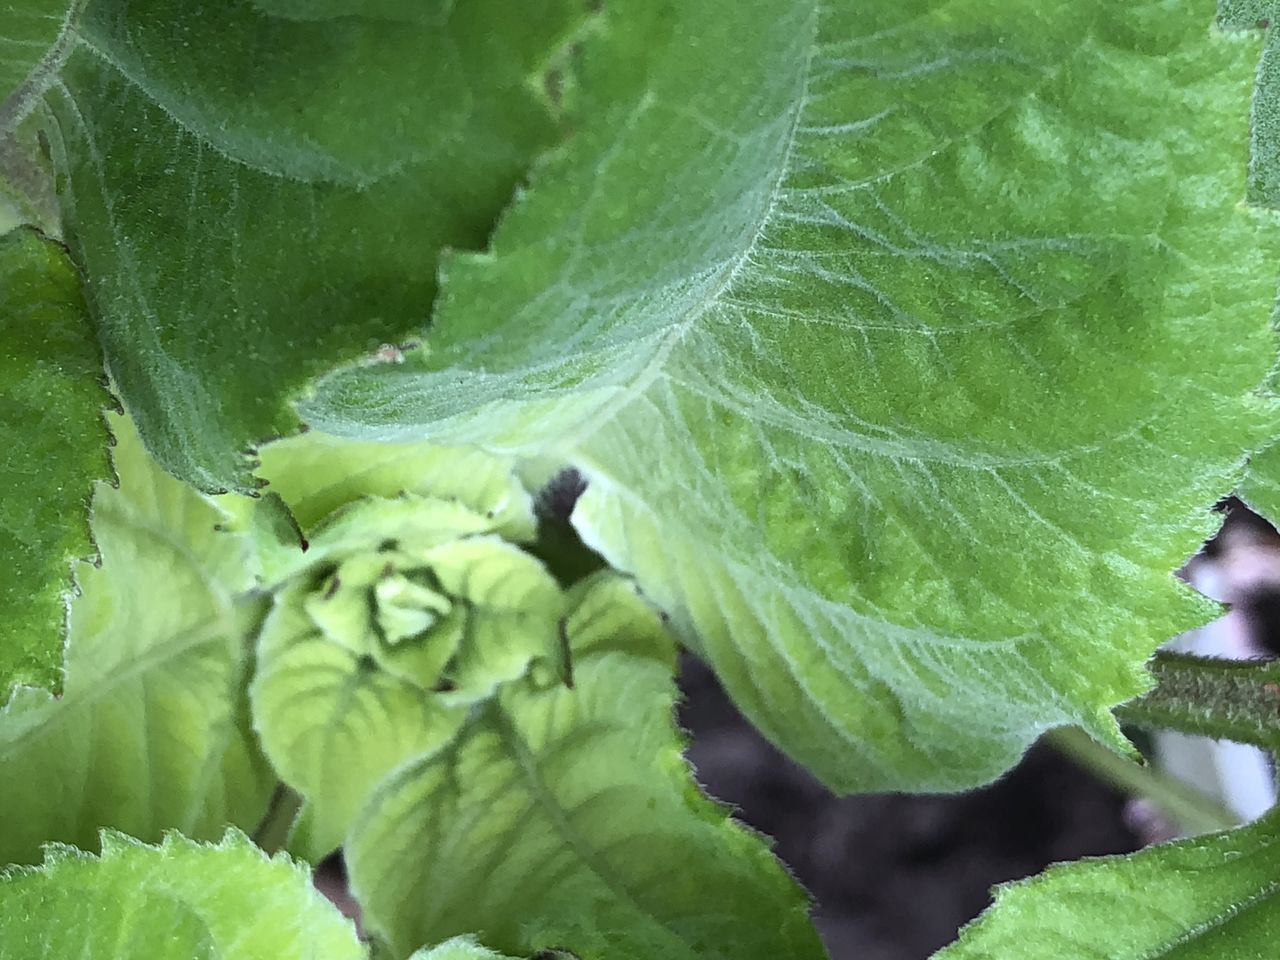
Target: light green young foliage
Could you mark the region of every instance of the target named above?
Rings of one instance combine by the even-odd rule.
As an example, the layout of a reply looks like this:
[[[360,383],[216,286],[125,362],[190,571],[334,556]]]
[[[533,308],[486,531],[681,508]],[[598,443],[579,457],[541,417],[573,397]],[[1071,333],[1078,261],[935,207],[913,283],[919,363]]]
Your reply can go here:
[[[1274,815],[1249,827],[1148,849],[1129,856],[1097,859],[1056,866],[1030,880],[997,888],[995,905],[962,932],[959,942],[936,954],[936,960],[1058,960],[1062,958],[1105,958],[1109,960],[1254,960],[1274,956],[1280,937],[1280,902],[1277,898],[1277,878],[1280,874],[1280,823]]]
[[[510,462],[470,449],[450,449],[431,445],[354,443],[310,433],[265,446],[261,470],[280,506],[230,496],[223,501],[255,539],[267,584],[280,589],[260,639],[253,699],[255,722],[269,756],[285,780],[308,800],[290,838],[291,849],[315,861],[337,847],[369,791],[391,768],[448,740],[467,713],[471,698],[492,692],[492,683],[523,674],[531,657],[554,645],[554,627],[561,608],[557,589],[540,567],[510,543],[533,540],[536,526],[529,495],[516,478]],[[375,637],[372,613],[387,604],[414,618],[414,604],[384,594],[402,581],[405,566],[439,580],[441,572],[468,595],[497,586],[515,597],[515,584],[504,584],[504,573],[524,572],[525,597],[550,618],[541,631],[525,629],[510,637],[500,629],[481,638],[501,644],[501,659],[489,667],[456,658],[465,638],[459,629],[478,611],[449,598],[441,622],[418,623],[425,635],[388,642],[385,616]],[[497,561],[497,581],[457,583],[456,574],[485,570],[485,554]],[[434,690],[448,671],[450,683],[477,688],[444,698]],[[453,557],[450,547],[459,537],[473,538]],[[477,665],[484,676],[464,682]]]
[[[534,659],[555,656],[558,622],[563,611],[559,586],[534,558],[493,534],[491,518],[440,499],[407,496],[394,501],[373,498],[357,501],[311,539],[307,557],[314,564],[276,595],[274,608],[260,635],[252,697],[255,724],[278,773],[309,801],[291,848],[314,860],[338,847],[371,787],[400,762],[438,749],[452,738],[474,704],[492,696],[498,684],[523,676]]]
[[[517,955],[558,945],[587,960],[822,958],[824,953],[806,914],[806,900],[764,845],[698,792],[680,752],[683,743],[673,725],[673,649],[653,612],[627,581],[605,572],[575,587],[565,628],[572,659],[571,678],[538,669],[475,710],[453,743],[403,766],[385,780],[352,830],[346,849],[355,892],[364,906],[366,922],[402,956],[418,944],[473,931],[485,945]]]
[[[93,554],[87,515],[93,480],[109,476],[104,409],[110,402],[102,383],[101,358],[85,310],[76,276],[62,249],[28,229],[0,236],[0,452],[0,599],[0,705],[8,698],[13,684],[27,684],[59,689],[62,681],[62,652],[73,561]]]
[[[588,17],[581,0],[537,0],[514,18],[499,0],[424,3],[412,0],[328,4],[313,11],[298,3],[239,0],[193,7],[181,0],[95,0],[75,3],[73,41],[50,48],[35,92],[46,93],[44,124],[58,169],[66,234],[85,277],[113,376],[148,445],[165,466],[206,489],[252,486],[245,450],[253,443],[295,429],[298,420],[288,405],[314,375],[422,332],[435,294],[434,266],[441,246],[480,246],[533,156],[556,139],[556,108],[539,86],[546,63]],[[32,91],[17,91],[26,107]]]
[[[93,503],[93,526],[102,566],[80,564],[76,575],[83,593],[72,604],[63,696],[56,698],[44,691],[21,687],[0,714],[0,863],[36,861],[42,842],[58,840],[92,850],[101,827],[112,826],[149,841],[171,827],[198,838],[217,837],[228,822],[250,829],[261,819],[274,781],[258,753],[246,714],[248,608],[234,604],[234,597],[252,584],[253,573],[243,539],[213,530],[225,517],[186,485],[168,476],[150,461],[126,419],[112,417],[119,488],[98,484]]]
[[[66,847],[49,847],[43,865],[0,873],[0,960],[31,960],[38,957],[107,960],[364,960],[367,954],[352,925],[313,889],[308,871],[281,856],[269,859],[240,833],[229,832],[216,844],[196,843],[171,832],[159,846],[147,846],[121,834],[109,831],[103,833],[100,858]]]
[[[1257,395],[1275,351],[1268,322],[1280,245],[1271,218],[1244,207],[1250,94],[1261,45],[1257,34],[1215,32],[1211,1],[890,0],[824,5],[798,0],[682,4],[676,9],[625,0],[606,5],[607,30],[584,45],[581,127],[502,223],[490,254],[450,259],[429,352],[399,367],[353,369],[324,381],[303,415],[324,430],[395,437],[416,431],[522,447],[578,445],[576,459],[592,479],[574,522],[615,567],[631,571],[717,670],[736,700],[765,732],[837,789],[957,788],[994,777],[1045,727],[1076,722],[1113,745],[1121,742],[1108,708],[1145,688],[1141,663],[1160,642],[1211,613],[1169,576],[1214,527],[1206,506],[1234,485],[1245,454],[1269,436],[1269,406]]]

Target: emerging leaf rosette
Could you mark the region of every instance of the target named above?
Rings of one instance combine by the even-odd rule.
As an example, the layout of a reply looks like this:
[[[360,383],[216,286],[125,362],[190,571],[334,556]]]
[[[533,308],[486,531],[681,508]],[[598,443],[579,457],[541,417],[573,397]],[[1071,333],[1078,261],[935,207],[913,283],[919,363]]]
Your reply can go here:
[[[563,590],[542,564],[519,546],[536,529],[530,499],[505,462],[474,452],[428,447],[367,447],[307,438],[280,445],[266,464],[282,471],[275,483],[307,528],[308,549],[291,557],[277,549],[277,564],[266,563],[275,599],[260,636],[258,673],[251,690],[255,721],[271,760],[287,782],[308,800],[291,842],[298,852],[315,859],[337,847],[371,787],[398,763],[441,747],[455,736],[474,706],[492,697],[500,685],[524,677],[537,663],[553,673],[561,655],[558,632],[566,611]],[[260,516],[280,511],[280,501],[261,505]],[[360,494],[344,501],[344,487],[354,481]]]

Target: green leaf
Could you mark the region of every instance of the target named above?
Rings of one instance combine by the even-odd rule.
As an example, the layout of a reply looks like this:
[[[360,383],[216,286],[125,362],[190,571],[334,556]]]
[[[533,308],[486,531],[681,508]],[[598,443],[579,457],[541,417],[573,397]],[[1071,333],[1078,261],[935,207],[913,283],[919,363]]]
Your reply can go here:
[[[574,517],[586,540],[617,568],[633,572],[764,732],[838,789],[956,789],[995,777],[1045,728],[1069,722],[1122,749],[1110,708],[1150,685],[1140,665],[1161,641],[1212,614],[1170,575],[1213,529],[1208,506],[1239,479],[1243,457],[1271,434],[1272,404],[1258,394],[1275,351],[1269,324],[1280,244],[1272,217],[1239,204],[1246,191],[1249,101],[1261,38],[1211,30],[1211,3],[879,0],[821,7],[810,0],[683,4],[676,10],[622,0],[606,6],[607,29],[585,44],[578,132],[505,219],[488,255],[451,258],[429,347],[399,366],[353,368],[326,380],[301,409],[311,425],[337,433],[432,437],[530,449],[571,447],[591,484]]]
[[[73,561],[93,554],[87,517],[93,481],[110,475],[104,411],[111,401],[104,387],[101,355],[86,316],[77,278],[61,247],[24,228],[0,237],[0,451],[0,658],[0,703],[7,699],[12,685],[25,684],[60,689],[62,682],[62,658]]]
[[[507,960],[498,954],[478,945],[471,937],[458,937],[429,949],[425,948],[415,952],[409,960]]]
[[[583,0],[537,0],[514,19],[499,0],[423,4],[415,0],[383,0],[375,5],[327,4],[310,15],[297,3],[233,1],[193,7],[181,0],[96,0],[79,19],[72,44],[49,50],[45,71],[46,131],[59,172],[66,235],[85,279],[113,377],[151,450],[165,467],[207,490],[251,488],[249,446],[298,427],[291,405],[314,376],[348,360],[388,361],[399,354],[391,345],[421,336],[435,295],[435,263],[442,246],[480,246],[534,155],[557,139],[556,108],[540,85],[548,61],[588,17]]]
[[[312,432],[267,445],[261,451],[260,475],[289,508],[304,532],[310,531],[341,507],[366,497],[392,498],[405,494],[455,501],[471,511],[486,515],[494,532],[517,543],[532,540],[536,532],[531,498],[514,473],[513,461],[465,447],[450,448],[428,443],[387,444],[339,439]]]
[[[257,606],[235,600],[254,581],[248,551],[242,539],[214,531],[224,515],[180,481],[171,478],[150,461],[127,420],[116,417],[111,426],[118,439],[113,455],[120,486],[98,485],[93,502],[93,530],[102,558],[100,567],[82,564],[76,574],[82,591],[72,604],[63,695],[56,698],[41,690],[20,688],[0,715],[0,863],[35,861],[42,842],[56,840],[92,849],[100,827],[111,826],[150,841],[170,827],[199,838],[217,837],[227,822],[252,829],[265,810],[274,779],[259,755],[246,714],[247,635]]]
[[[1248,472],[1238,491],[1241,498],[1255,511],[1275,523],[1280,522],[1280,445],[1270,447],[1251,458]]]
[[[50,846],[42,866],[16,869],[0,875],[0,959],[25,960],[35,957],[88,957],[127,960],[271,960],[303,956],[317,960],[362,960],[367,956],[352,925],[311,886],[309,871],[281,856],[269,859],[241,834],[229,830],[218,844],[197,843],[170,832],[159,846],[146,846],[120,833],[103,832],[100,857],[92,857],[70,847]]]
[[[587,960],[648,960],[652,958],[820,958],[825,954],[806,915],[806,899],[763,843],[699,793],[681,755],[682,740],[673,726],[673,650],[655,615],[627,580],[603,573],[577,587],[565,629],[572,656],[571,678],[544,671],[502,688],[494,699],[477,708],[457,738],[444,748],[404,765],[385,779],[352,831],[346,850],[354,888],[370,928],[386,938],[400,957],[421,944],[472,932],[488,947],[519,955],[558,945]]]
[[[962,932],[958,942],[935,955],[937,960],[1058,960],[1065,957],[1103,957],[1114,960],[1250,960],[1273,955],[1280,930],[1280,904],[1276,898],[1276,879],[1280,866],[1280,837],[1274,815],[1249,827],[1147,849],[1133,855],[1095,859],[1055,866],[1031,880],[997,887],[994,906]]]

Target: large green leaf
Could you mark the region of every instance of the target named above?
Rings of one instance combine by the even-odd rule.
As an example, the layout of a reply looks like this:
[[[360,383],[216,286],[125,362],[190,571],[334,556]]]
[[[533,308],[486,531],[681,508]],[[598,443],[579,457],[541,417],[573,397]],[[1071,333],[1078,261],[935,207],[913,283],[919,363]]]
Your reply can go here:
[[[312,887],[308,871],[281,856],[269,859],[240,833],[228,832],[218,844],[197,843],[172,833],[158,846],[146,846],[120,833],[104,832],[98,858],[68,847],[48,847],[43,865],[0,873],[0,959],[15,960],[80,957],[107,960],[280,960],[306,957],[312,960],[363,960],[367,955],[352,925]]]
[[[57,840],[92,849],[100,827],[110,826],[151,841],[169,827],[199,838],[217,837],[227,822],[251,829],[262,817],[274,779],[259,755],[247,717],[247,635],[254,606],[236,603],[234,597],[253,583],[253,571],[243,539],[214,531],[224,514],[150,461],[127,420],[116,417],[112,428],[118,439],[113,455],[120,486],[98,485],[93,502],[93,530],[102,558],[100,566],[79,565],[81,595],[72,602],[63,696],[21,687],[0,714],[0,863],[37,860],[41,842]]]
[[[396,367],[354,368],[326,380],[302,410],[313,426],[342,433],[475,439],[499,447],[571,446],[592,483],[574,517],[587,540],[617,567],[634,572],[767,734],[837,788],[957,788],[994,777],[1045,727],[1074,722],[1119,745],[1109,708],[1148,685],[1140,665],[1160,642],[1210,613],[1170,576],[1214,526],[1206,507],[1234,485],[1245,455],[1269,434],[1270,405],[1258,395],[1275,351],[1268,326],[1279,237],[1270,219],[1240,203],[1246,189],[1250,96],[1261,38],[1213,31],[1210,1],[883,0],[835,5],[794,0],[658,5],[620,0],[605,7],[610,28],[585,46],[579,131],[506,218],[489,255],[450,259],[430,350]]]
[[[60,689],[62,681],[62,658],[73,561],[93,554],[87,517],[93,481],[109,475],[106,428],[103,419],[109,399],[104,388],[101,355],[89,323],[74,270],[61,248],[30,230],[21,229],[0,237],[0,704],[16,683]]]
[[[680,753],[682,743],[673,725],[673,651],[654,614],[626,580],[603,573],[576,587],[564,629],[573,662],[568,676],[537,670],[478,707],[452,743],[404,764],[384,780],[351,832],[345,851],[366,922],[402,956],[421,944],[472,931],[488,947],[518,955],[559,945],[585,960],[822,958],[824,953],[806,914],[805,898],[762,842],[700,794]]]
[[[1280,871],[1280,822],[1273,816],[1246,828],[1148,849],[1129,856],[1098,859],[1057,866],[1030,880],[997,888],[994,906],[961,933],[959,941],[936,955],[936,960],[1060,960],[1064,958],[1106,958],[1110,960],[1254,960],[1275,955],[1280,919],[1276,879]]]
[[[442,246],[480,246],[534,155],[557,138],[554,97],[540,85],[558,50],[589,15],[581,0],[537,0],[516,19],[499,0],[440,3],[388,0],[373,4],[329,3],[313,10],[296,3],[238,1],[194,6],[178,0],[95,0],[80,17],[71,42],[51,49],[42,68],[47,132],[60,177],[65,233],[84,276],[113,376],[149,447],[167,468],[209,490],[251,487],[249,445],[297,427],[290,403],[313,377],[343,360],[395,356],[378,348],[421,335],[435,294],[435,263]]]

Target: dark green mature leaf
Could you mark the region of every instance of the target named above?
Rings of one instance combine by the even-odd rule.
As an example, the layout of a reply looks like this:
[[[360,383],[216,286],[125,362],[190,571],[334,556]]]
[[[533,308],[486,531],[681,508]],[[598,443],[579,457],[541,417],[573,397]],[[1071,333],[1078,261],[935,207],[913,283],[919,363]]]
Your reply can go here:
[[[303,414],[321,429],[394,438],[426,433],[526,449],[573,444],[591,482],[574,522],[613,565],[635,572],[765,732],[837,788],[957,788],[994,777],[1045,727],[1076,722],[1111,744],[1122,743],[1108,708],[1148,686],[1141,664],[1160,642],[1210,613],[1169,575],[1213,528],[1206,507],[1235,484],[1246,453],[1268,438],[1272,409],[1259,393],[1275,350],[1268,324],[1280,246],[1273,222],[1239,203],[1246,190],[1249,103],[1261,38],[1213,32],[1211,2],[895,0],[820,6],[808,0],[683,4],[677,9],[621,0],[606,7],[608,30],[585,46],[580,128],[498,230],[490,255],[450,259],[431,349],[397,367],[353,369],[324,381]]]
[[[87,317],[76,275],[61,247],[24,228],[0,237],[0,704],[7,700],[12,685],[25,684],[60,689],[62,681],[62,657],[73,561],[93,553],[87,516],[93,480],[110,476],[104,409],[111,402],[103,385],[102,359]]]
[[[1104,958],[1108,960],[1254,960],[1275,955],[1280,929],[1280,907],[1276,879],[1280,874],[1280,822],[1273,815],[1257,824],[1234,831],[1156,847],[1129,856],[1098,859],[1057,866],[1029,880],[997,888],[994,906],[961,933],[959,941],[936,955],[936,960],[1059,960],[1066,958]]]
[[[98,960],[284,960],[307,957],[311,960],[363,960],[367,955],[352,925],[311,886],[309,871],[281,856],[270,859],[239,833],[227,832],[218,844],[197,843],[172,833],[157,846],[148,846],[109,830],[102,835],[102,856],[94,858],[67,846],[48,847],[43,865],[0,873],[0,960],[77,957]]]
[[[808,917],[805,897],[762,842],[699,792],[681,755],[682,740],[673,726],[673,648],[653,612],[628,581],[606,572],[585,581],[574,591],[564,629],[573,660],[571,683],[547,670],[506,686],[478,709],[451,743],[404,764],[383,781],[352,830],[345,850],[368,927],[386,938],[397,956],[447,936],[473,932],[484,945],[519,955],[560,945],[584,960],[815,960],[825,955]]]
[[[240,538],[214,531],[225,516],[187,486],[166,474],[150,460],[129,423],[118,416],[113,423],[118,488],[99,483],[93,502],[93,530],[102,558],[101,566],[80,564],[77,577],[82,591],[72,604],[64,692],[57,698],[42,690],[19,688],[0,716],[0,863],[36,861],[42,842],[56,840],[92,849],[101,827],[114,827],[146,840],[156,840],[170,827],[201,839],[217,837],[228,822],[251,830],[263,816],[275,779],[262,759],[247,718],[246,694],[249,646],[245,639],[255,608],[235,599],[254,582],[248,551]]]
[[[46,71],[52,148],[61,176],[65,231],[85,278],[113,377],[152,452],[167,468],[208,490],[251,487],[248,446],[297,427],[290,403],[316,374],[422,333],[435,293],[435,264],[442,246],[480,246],[533,156],[556,139],[555,106],[538,86],[548,60],[588,15],[582,0],[539,0],[515,17],[498,0],[474,0],[445,4],[385,0],[373,5],[228,2],[193,6],[180,0],[97,0],[80,19],[75,45],[49,53],[59,69]]]

